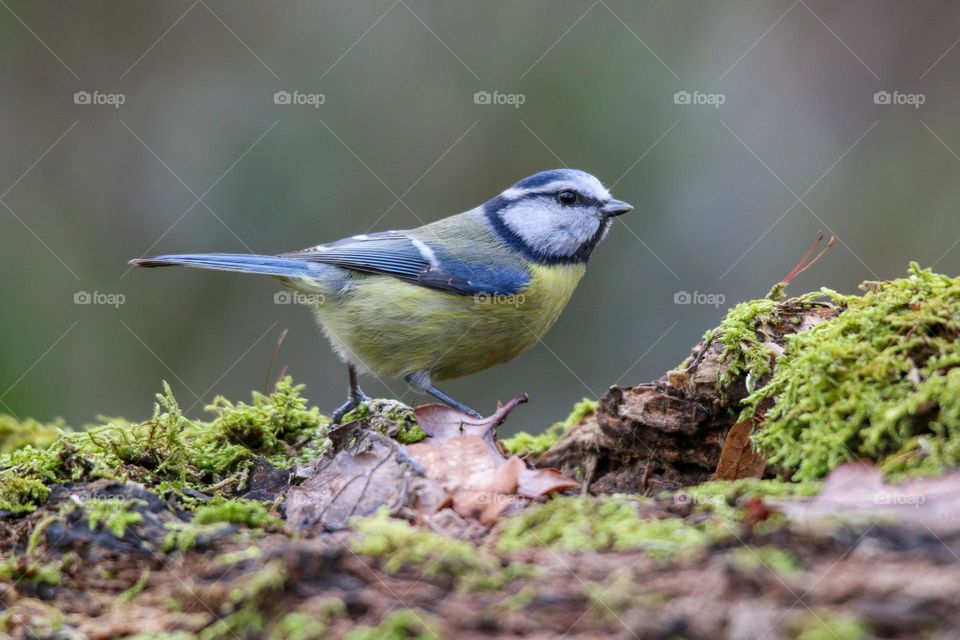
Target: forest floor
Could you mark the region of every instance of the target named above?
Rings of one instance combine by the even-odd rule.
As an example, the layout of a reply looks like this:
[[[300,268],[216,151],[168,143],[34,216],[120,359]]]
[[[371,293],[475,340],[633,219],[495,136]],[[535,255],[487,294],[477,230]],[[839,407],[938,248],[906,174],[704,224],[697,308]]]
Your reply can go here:
[[[411,410],[393,401],[374,401],[335,426],[308,403],[288,377],[247,404],[216,399],[209,423],[187,420],[167,388],[147,421],[114,420],[82,431],[0,416],[0,635],[16,638],[312,639],[327,638],[632,638],[828,639],[960,637],[960,311],[960,281],[912,267],[908,278],[867,284],[863,297],[827,292],[787,299],[776,286],[768,298],[740,304],[692,350],[689,358],[656,382],[612,389],[598,402],[579,402],[568,420],[537,434],[497,440],[496,429],[526,400],[521,395],[481,422],[433,404]]]

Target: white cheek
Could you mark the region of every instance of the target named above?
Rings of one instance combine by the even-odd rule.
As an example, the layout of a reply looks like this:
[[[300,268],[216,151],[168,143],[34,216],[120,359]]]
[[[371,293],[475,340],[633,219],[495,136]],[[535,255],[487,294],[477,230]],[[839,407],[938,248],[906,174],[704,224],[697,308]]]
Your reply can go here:
[[[540,253],[556,256],[570,256],[593,237],[600,225],[599,219],[593,216],[565,210],[558,211],[535,203],[517,203],[504,212],[503,219],[507,226],[515,233],[532,249]]]

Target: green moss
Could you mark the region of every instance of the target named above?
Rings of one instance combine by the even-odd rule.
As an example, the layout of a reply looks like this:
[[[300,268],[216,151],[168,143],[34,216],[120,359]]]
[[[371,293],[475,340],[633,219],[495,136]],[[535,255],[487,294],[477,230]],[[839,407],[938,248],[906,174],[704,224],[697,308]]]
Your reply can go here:
[[[886,282],[869,283],[864,296],[845,296],[826,290],[822,292],[843,309],[837,317],[808,331],[788,336],[786,349],[770,382],[747,398],[742,419],[765,412],[762,423],[752,438],[769,461],[792,471],[795,478],[808,481],[819,478],[844,461],[860,458],[877,460],[887,472],[925,471],[934,473],[945,466],[960,464],[960,278],[950,278],[912,264],[909,277]]]
[[[549,427],[541,434],[533,435],[526,432],[519,432],[513,436],[501,441],[508,452],[512,455],[534,455],[546,452],[575,425],[579,423],[585,418],[596,413],[598,405],[597,401],[585,398],[574,405],[574,409],[566,419],[555,423]]]
[[[424,529],[414,527],[405,521],[392,518],[384,511],[374,516],[356,519],[352,525],[357,534],[351,541],[351,548],[354,553],[375,558],[381,562],[386,573],[395,573],[405,567],[413,567],[423,572],[426,577],[435,577],[439,575],[460,575],[470,572],[496,569],[494,560],[478,554],[476,546],[468,542],[448,538]]]
[[[142,570],[140,575],[134,584],[118,596],[118,600],[125,603],[131,601],[145,589],[151,572],[148,566]]]
[[[256,392],[252,393],[252,404],[239,403],[234,404],[219,395],[207,409],[217,415],[216,419],[209,425],[209,429],[220,442],[238,445],[258,454],[268,457],[279,454],[279,458],[271,460],[276,466],[290,466],[291,449],[316,438],[320,431],[329,424],[329,419],[321,415],[316,407],[308,408],[306,400],[299,395],[304,385],[294,385],[289,375],[279,382],[273,394],[266,395]]]
[[[184,553],[194,548],[204,533],[213,533],[223,525],[201,525],[191,522],[169,522],[164,525],[167,532],[160,549],[165,553],[176,552]]]
[[[57,586],[62,583],[63,572],[69,569],[76,560],[76,556],[69,552],[60,559],[46,562],[42,561],[41,557],[34,555],[19,555],[12,554],[0,559],[0,576],[16,583],[30,584],[34,586],[45,585]]]
[[[502,564],[498,558],[472,543],[439,535],[423,528],[415,527],[404,521],[392,518],[385,511],[373,516],[354,520],[352,525],[356,532],[350,546],[354,553],[376,559],[387,573],[395,573],[403,569],[414,569],[427,578],[452,577],[460,591],[498,590],[520,577],[528,577],[534,574],[535,568],[520,563]]]
[[[778,302],[770,297],[741,303],[729,311],[718,329],[711,335],[723,345],[720,359],[728,365],[718,380],[717,387],[722,393],[732,381],[747,377],[750,382],[758,380],[771,372],[773,356],[772,350],[761,342],[757,333],[758,327],[771,322],[778,307]]]
[[[49,495],[50,490],[40,479],[28,477],[19,477],[11,475],[0,481],[0,510],[12,513],[28,513],[34,511],[38,505],[43,504]]]
[[[211,502],[196,509],[193,516],[193,522],[201,525],[224,522],[244,525],[257,528],[279,527],[283,525],[283,521],[277,516],[271,514],[265,506],[259,502],[242,498],[228,499],[216,497]]]
[[[387,616],[375,627],[359,626],[354,629],[344,636],[344,640],[440,640],[440,636],[434,631],[426,613],[421,610],[403,609],[392,613]]]
[[[123,538],[128,527],[141,522],[143,518],[142,514],[132,509],[134,507],[147,505],[145,501],[137,499],[132,500],[120,498],[106,498],[104,499],[92,499],[85,502],[82,507],[88,519],[89,530],[94,531],[100,526],[118,538]]]
[[[396,440],[402,444],[413,444],[426,438],[427,434],[418,423],[415,411],[408,406],[396,400],[375,399],[364,403],[345,416],[343,420],[344,424],[357,420],[365,420],[364,426]]]
[[[747,572],[763,569],[767,569],[779,575],[784,575],[795,572],[801,569],[801,565],[799,559],[791,553],[787,551],[774,546],[763,546],[759,547],[743,546],[730,551],[730,558],[733,565],[740,570]]]
[[[808,612],[796,626],[794,638],[798,640],[863,640],[871,636],[868,626],[863,621],[847,616],[833,613],[824,609],[816,609]]]
[[[311,606],[309,611],[291,611],[269,625],[266,636],[270,640],[321,640],[327,636],[327,629],[330,622],[336,618],[346,614],[346,606],[342,600],[333,597],[324,600],[320,607]]]
[[[706,482],[698,485],[686,487],[672,494],[664,494],[672,498],[674,502],[692,504],[695,511],[713,513],[726,519],[738,521],[742,519],[743,512],[738,506],[738,499],[756,496],[763,497],[803,497],[817,495],[821,485],[816,482],[787,482],[782,480],[745,478],[731,481],[723,480]]]
[[[619,615],[631,609],[642,607],[654,609],[662,608],[667,599],[664,593],[648,592],[638,581],[632,569],[616,569],[602,582],[587,582],[584,586],[584,593],[590,606],[591,611],[603,618],[616,620]]]
[[[426,438],[427,435],[419,424],[417,424],[410,427],[401,428],[395,436],[396,440],[402,444],[413,444]]]
[[[659,559],[671,559],[695,554],[709,543],[714,535],[723,535],[723,527],[710,526],[710,532],[705,524],[690,524],[680,518],[660,519],[643,519],[638,516],[635,502],[624,496],[613,496],[606,498],[583,497],[579,498],[557,497],[544,504],[532,506],[504,521],[496,544],[498,550],[508,552],[531,548],[547,547],[570,552],[582,550],[603,551],[642,550]]]
[[[326,634],[327,626],[323,621],[317,620],[314,616],[299,612],[291,612],[270,626],[267,636],[270,640],[322,640]]]
[[[0,456],[0,509],[17,512],[31,511],[46,500],[49,493],[44,484],[103,478],[137,481],[161,492],[189,487],[198,490],[239,485],[246,476],[249,461],[256,456],[264,456],[273,466],[288,467],[298,461],[320,455],[330,444],[325,432],[329,421],[315,408],[306,409],[306,400],[300,396],[301,389],[288,376],[278,384],[274,393],[268,396],[254,393],[252,404],[232,404],[219,397],[209,408],[218,415],[211,423],[192,421],[183,416],[168,385],[164,385],[164,394],[158,395],[152,418],[138,424],[114,418],[81,432],[64,433],[45,449],[27,445]]]
[[[64,433],[65,425],[61,419],[48,424],[41,423],[32,419],[21,421],[9,415],[0,415],[0,453],[8,453],[29,446],[39,449],[45,449],[55,442]]]

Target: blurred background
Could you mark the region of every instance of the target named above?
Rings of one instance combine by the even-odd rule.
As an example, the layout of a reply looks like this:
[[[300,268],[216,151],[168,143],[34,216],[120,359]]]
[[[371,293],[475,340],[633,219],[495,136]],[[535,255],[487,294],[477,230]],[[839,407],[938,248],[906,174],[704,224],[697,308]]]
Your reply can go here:
[[[327,412],[344,400],[346,373],[318,332],[308,311],[274,295],[281,289],[269,278],[186,270],[128,271],[127,259],[151,253],[207,251],[277,253],[369,231],[413,227],[475,206],[526,175],[561,165],[596,174],[636,211],[618,220],[565,313],[543,342],[513,363],[445,385],[445,390],[485,413],[522,390],[533,400],[510,420],[509,430],[537,430],[565,416],[576,399],[601,396],[610,384],[650,381],[681,361],[702,333],[738,301],[761,296],[795,264],[820,231],[838,236],[837,246],[790,286],[794,294],[824,286],[853,293],[861,280],[900,277],[911,260],[955,276],[960,270],[960,5],[954,2],[759,0],[743,2],[586,0],[467,3],[414,0],[265,2],[215,0],[83,2],[2,0],[0,8],[0,327],[0,412],[84,425],[100,414],[144,418],[163,379],[195,418],[216,393],[238,400],[265,386],[268,364],[282,330],[289,330],[273,370],[286,366],[312,401]],[[398,382],[367,379],[368,393],[422,403]]]

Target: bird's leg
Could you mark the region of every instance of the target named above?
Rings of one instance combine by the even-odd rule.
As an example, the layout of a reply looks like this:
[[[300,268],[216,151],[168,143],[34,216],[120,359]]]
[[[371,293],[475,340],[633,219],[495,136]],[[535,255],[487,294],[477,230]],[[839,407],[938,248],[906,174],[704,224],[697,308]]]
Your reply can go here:
[[[406,382],[415,390],[427,393],[433,396],[448,406],[467,414],[474,418],[483,420],[483,416],[474,410],[443,392],[433,385],[428,371],[420,371],[405,377]]]
[[[349,384],[347,401],[334,412],[332,417],[334,424],[340,424],[344,415],[356,408],[361,403],[371,399],[363,392],[358,383],[355,367],[352,364],[348,366]]]

